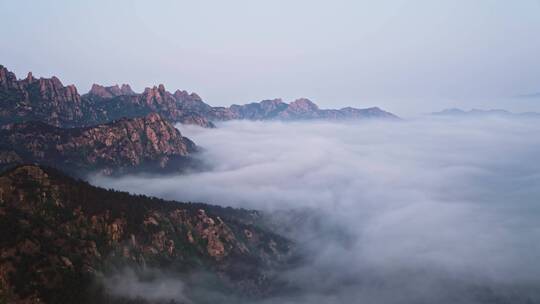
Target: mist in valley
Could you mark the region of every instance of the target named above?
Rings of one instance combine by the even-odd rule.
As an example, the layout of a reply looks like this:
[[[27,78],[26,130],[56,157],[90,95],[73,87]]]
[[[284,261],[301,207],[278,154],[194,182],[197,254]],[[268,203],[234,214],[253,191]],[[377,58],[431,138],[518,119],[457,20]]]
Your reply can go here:
[[[424,117],[407,121],[369,121],[354,123],[308,122],[261,122],[233,121],[221,124],[215,129],[178,125],[182,133],[195,141],[203,150],[198,157],[209,166],[207,170],[182,175],[109,177],[91,176],[91,184],[170,199],[263,210],[282,233],[294,240],[306,262],[277,275],[294,287],[294,291],[266,299],[264,303],[508,303],[531,303],[540,302],[540,164],[537,160],[540,153],[540,120],[496,117],[470,118]],[[191,302],[185,292],[165,291],[166,296]],[[174,286],[168,277],[164,286]],[[163,297],[152,292],[152,299]]]

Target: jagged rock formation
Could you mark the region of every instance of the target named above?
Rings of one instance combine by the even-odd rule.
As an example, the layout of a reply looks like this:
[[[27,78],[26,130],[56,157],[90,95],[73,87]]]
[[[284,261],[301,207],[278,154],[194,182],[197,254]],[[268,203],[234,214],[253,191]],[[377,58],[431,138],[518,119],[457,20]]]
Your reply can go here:
[[[131,88],[128,84],[124,84],[120,87],[117,85],[106,87],[100,85],[94,84],[88,94],[93,96],[97,96],[101,98],[112,98],[117,96],[128,95],[126,96],[132,95],[136,95],[136,94]]]
[[[55,170],[27,165],[12,169],[0,175],[0,303],[116,303],[114,298],[109,297],[98,279],[122,267],[129,267],[136,269],[156,267],[182,273],[204,270],[217,275],[218,281],[234,290],[260,295],[270,291],[272,280],[264,271],[283,265],[291,254],[291,243],[257,224],[261,215],[257,212],[199,204],[173,202],[94,187],[82,181],[72,179]],[[129,303],[119,298],[120,303]]]
[[[105,123],[125,117],[129,118],[143,116],[156,112],[172,122],[189,123],[195,123],[204,127],[213,127],[212,123],[195,112],[187,110],[200,98],[195,94],[180,93],[175,96],[165,90],[163,86],[148,88],[141,94],[134,93],[128,85],[105,87],[94,84],[88,94],[81,97],[73,85],[64,86],[57,77],[35,79],[30,72],[26,79],[18,80],[15,74],[0,65],[0,124],[33,121],[40,121],[58,127],[81,127]],[[185,102],[186,106],[181,105]]]
[[[143,93],[137,94],[127,85],[106,87],[95,84],[87,94],[80,96],[73,85],[65,87],[56,77],[35,79],[30,73],[26,79],[17,80],[16,76],[0,65],[0,124],[34,120],[60,127],[78,127],[99,124],[126,117],[136,117],[155,112],[174,123],[196,124],[205,127],[214,127],[213,121],[224,121],[238,119],[261,120],[305,120],[309,119],[338,120],[376,118],[394,119],[398,117],[375,107],[365,109],[345,108],[337,110],[321,109],[310,100],[302,98],[288,104],[279,99],[270,100],[242,105],[233,105],[229,107],[213,107],[205,103],[197,94],[178,90],[172,94],[162,85],[146,88]]]
[[[124,108],[140,107],[141,103],[160,113],[167,113],[167,118],[173,121],[178,121],[205,126],[213,121],[244,120],[347,120],[372,118],[397,119],[397,116],[376,107],[364,109],[358,109],[349,107],[337,110],[321,109],[309,99],[303,98],[296,100],[288,104],[279,99],[269,100],[243,105],[233,105],[229,107],[213,107],[203,102],[198,95],[177,90],[173,95],[161,85],[158,87],[148,88],[137,98],[132,95],[107,98],[98,97],[89,93],[83,96],[93,100],[97,104],[108,106],[116,106],[118,110]],[[108,113],[114,113],[114,111],[108,111]]]
[[[88,111],[93,113],[92,121],[104,122],[125,117],[135,117],[147,114],[153,112],[159,113],[165,118],[173,122],[178,122],[188,124],[196,124],[205,127],[214,127],[214,125],[198,112],[196,110],[196,106],[200,104],[206,105],[195,93],[189,94],[184,91],[177,91],[174,95],[166,91],[163,85],[155,86],[151,88],[146,88],[142,94],[133,94],[129,86],[123,85],[121,89],[116,86],[110,87],[104,87],[94,84],[92,90],[87,94],[82,97],[88,109],[93,109]]]
[[[60,168],[73,174],[78,175],[97,170],[107,174],[122,173],[141,171],[179,171],[190,164],[190,154],[196,151],[196,146],[191,140],[182,136],[178,130],[158,114],[153,113],[144,117],[120,120],[107,124],[81,128],[59,128],[39,122],[29,122],[6,125],[0,129],[0,168],[19,163],[37,163]]]
[[[25,79],[18,80],[14,74],[2,66],[0,66],[0,121],[3,123],[9,123],[34,120],[40,121],[57,126],[72,126],[77,125],[77,121],[80,121],[84,119],[82,100],[76,89],[73,85],[64,86],[58,78],[54,77],[49,79],[43,78],[35,79],[30,72]]]

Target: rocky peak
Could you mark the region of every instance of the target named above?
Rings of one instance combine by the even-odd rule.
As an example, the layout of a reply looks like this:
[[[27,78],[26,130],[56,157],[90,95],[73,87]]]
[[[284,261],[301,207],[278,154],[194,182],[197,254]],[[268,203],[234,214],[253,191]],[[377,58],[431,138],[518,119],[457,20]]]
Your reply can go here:
[[[45,78],[43,78],[39,79],[45,81],[43,82],[50,81],[54,87],[59,88],[63,87],[63,85],[59,78],[55,76],[52,76],[50,80]]]
[[[80,95],[79,95],[76,87],[74,87],[76,86],[72,84],[65,87],[67,92],[68,97],[72,99],[77,99],[79,102],[80,100]]]
[[[143,93],[141,97],[144,102],[154,110],[159,110],[155,107],[165,107],[166,110],[170,111],[174,110],[174,105],[176,101],[175,97],[169,92],[165,88],[163,84],[158,85],[160,86],[154,86],[151,88],[146,88]]]
[[[166,91],[164,86],[163,84],[159,84],[158,89],[158,90],[160,93],[164,93]]]
[[[111,87],[106,88],[106,87],[97,84],[93,84],[89,92],[87,93],[90,95],[96,96],[104,98],[109,98],[113,96],[111,91],[110,90]]]
[[[190,94],[187,91],[183,90],[176,90],[173,95],[177,101],[181,101],[185,99],[189,98]]]
[[[264,100],[259,103],[264,104],[271,104],[276,105],[274,104],[279,104],[283,103],[283,100],[280,98],[276,98],[274,99]]]
[[[183,91],[177,90],[173,95],[179,107],[183,111],[190,112],[196,112],[199,114],[204,114],[212,109],[212,107],[202,101],[202,99],[197,94],[193,93],[188,93],[187,91]]]
[[[146,98],[147,100],[153,98],[160,99],[167,93],[171,94],[170,93],[166,91],[164,86],[163,84],[159,84],[159,86],[155,86],[155,85],[151,88],[149,87],[145,88],[143,94]]]
[[[194,144],[190,142],[186,142],[187,139],[182,136],[179,130],[157,113],[151,113],[147,115],[148,116],[129,119],[123,119],[100,127],[88,128],[85,132],[93,137],[95,136],[102,137],[101,141],[105,142],[105,145],[111,146],[116,141],[122,141],[122,136],[127,136],[133,142],[140,143],[142,147],[143,156],[172,155],[180,155],[185,156],[195,150]],[[140,159],[134,162],[139,163]]]
[[[155,100],[159,100],[162,98],[161,97],[155,86],[151,88],[148,87],[146,88],[145,89],[141,96],[145,101],[146,104],[148,105],[152,105],[154,101]]]
[[[183,90],[176,90],[173,95],[177,101],[189,100],[193,100],[202,101],[201,97],[195,93],[188,93],[187,91]]]
[[[277,99],[265,100],[261,101],[260,104],[262,108],[269,108],[273,109],[279,107],[277,106],[283,105],[285,104],[281,98],[275,98]]]
[[[61,81],[55,76],[49,79],[41,78],[37,81],[41,98],[52,101],[55,103],[72,102],[79,104],[80,102],[80,97],[75,86],[71,85],[64,87]]]
[[[120,90],[121,95],[136,95],[136,94],[132,89],[129,84],[122,84]]]
[[[190,93],[190,98],[193,98],[191,99],[202,101],[202,99],[198,94],[194,93]]]
[[[4,66],[0,65],[0,88],[7,89],[18,89],[19,87],[18,82],[17,84],[17,79],[16,75],[12,72],[11,72],[6,68]]]
[[[33,76],[32,72],[28,72],[27,76],[25,80],[29,83],[30,83],[34,82],[35,78]]]
[[[135,93],[128,84],[123,84],[120,88],[118,84],[117,84],[113,86],[109,86],[107,87],[96,84],[93,84],[91,89],[88,93],[89,95],[96,96],[102,98],[110,98],[123,95],[135,95]]]
[[[339,110],[343,115],[343,118],[347,119],[366,118],[394,119],[400,119],[392,113],[387,112],[383,110],[378,107],[373,107],[361,109],[350,107],[346,107]]]
[[[10,123],[20,121],[40,121],[57,126],[73,126],[79,123],[83,117],[81,98],[74,85],[64,86],[60,80],[56,77],[36,79],[30,71],[25,79],[17,80],[16,75],[0,65],[0,95],[2,100],[0,100],[0,124]]]
[[[319,109],[317,105],[308,99],[306,98],[301,98],[294,101],[289,104],[289,109],[299,112],[307,112],[318,111]]]

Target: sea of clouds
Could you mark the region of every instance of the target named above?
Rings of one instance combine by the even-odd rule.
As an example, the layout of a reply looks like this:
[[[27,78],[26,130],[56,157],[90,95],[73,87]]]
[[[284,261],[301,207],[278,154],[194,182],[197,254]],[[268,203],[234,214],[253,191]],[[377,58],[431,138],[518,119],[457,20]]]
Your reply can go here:
[[[471,118],[426,117],[407,121],[370,121],[354,123],[310,122],[258,122],[236,121],[220,124],[216,130],[177,125],[180,130],[205,150],[198,156],[209,166],[209,170],[174,176],[131,176],[116,178],[93,176],[91,182],[101,186],[183,201],[197,201],[220,205],[257,209],[276,214],[303,216],[288,210],[306,210],[318,220],[295,221],[297,226],[289,234],[309,257],[309,264],[281,275],[298,286],[302,292],[266,300],[270,303],[484,303],[519,303],[540,302],[540,153],[540,120],[493,117]]]

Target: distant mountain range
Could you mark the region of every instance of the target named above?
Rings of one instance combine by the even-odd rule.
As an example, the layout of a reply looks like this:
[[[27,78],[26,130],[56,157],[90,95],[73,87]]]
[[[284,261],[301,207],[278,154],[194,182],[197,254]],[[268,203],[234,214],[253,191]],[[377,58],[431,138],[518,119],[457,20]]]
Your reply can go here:
[[[310,100],[303,98],[290,103],[285,103],[280,99],[266,100],[261,102],[227,107],[213,107],[205,103],[197,94],[179,90],[171,93],[162,85],[147,88],[141,93],[135,93],[128,84],[107,87],[95,84],[87,94],[80,95],[74,85],[64,86],[57,77],[36,79],[30,72],[25,79],[18,80],[15,74],[0,65],[0,124],[34,120],[43,122],[58,127],[81,127],[105,123],[125,117],[140,117],[154,112],[173,123],[195,124],[205,127],[214,127],[213,122],[238,119],[265,120],[277,119],[282,120],[306,120],[310,119],[337,120],[375,118],[396,119],[395,115],[375,107],[362,109],[348,107],[337,110],[321,109]]]
[[[395,115],[376,108],[358,109],[349,107],[337,110],[321,109],[310,100],[302,98],[288,104],[279,99],[267,100],[256,103],[226,107],[213,107],[205,103],[197,94],[179,90],[171,94],[161,85],[146,89],[141,93],[135,93],[128,84],[107,87],[95,84],[87,94],[80,95],[74,85],[64,86],[57,77],[45,78],[35,78],[30,72],[25,79],[17,79],[16,75],[0,64],[0,170],[17,164],[34,163],[55,167],[75,176],[83,176],[93,170],[108,174],[119,174],[137,172],[178,172],[198,165],[192,156],[197,150],[196,145],[174,128],[174,123],[193,124],[210,128],[215,127],[214,122],[239,119],[258,120],[342,120],[376,118],[397,119]]]
[[[474,109],[467,111],[461,109],[454,108],[450,109],[446,109],[439,112],[434,112],[430,114],[440,116],[447,116],[470,117],[492,116],[511,117],[536,118],[540,118],[540,113],[533,112],[513,113],[509,111],[500,109],[494,109],[486,110]]]
[[[527,98],[536,99],[536,98],[540,99],[540,92],[536,92],[538,93],[532,93],[517,95],[518,98]]]

